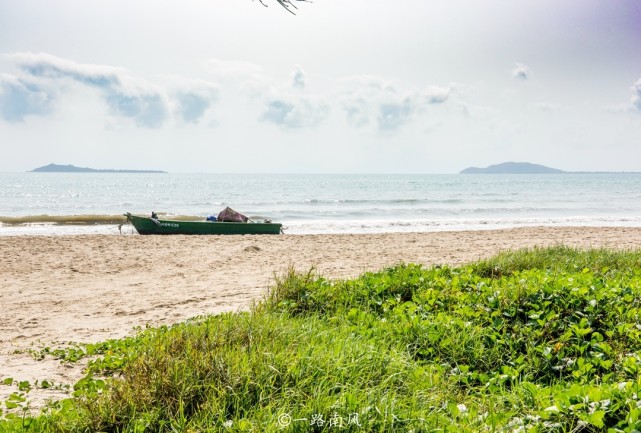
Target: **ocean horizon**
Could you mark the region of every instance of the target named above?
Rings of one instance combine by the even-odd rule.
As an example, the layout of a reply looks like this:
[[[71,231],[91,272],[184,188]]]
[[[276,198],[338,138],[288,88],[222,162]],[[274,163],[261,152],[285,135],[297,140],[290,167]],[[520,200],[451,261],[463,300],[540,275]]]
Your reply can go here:
[[[267,218],[283,224],[289,234],[421,232],[492,229],[534,226],[641,226],[641,173],[485,174],[221,174],[195,173],[27,173],[0,173],[0,235],[120,234],[119,224],[124,221],[123,213],[149,215],[153,210],[169,220],[174,217],[204,219],[228,206],[252,218]]]

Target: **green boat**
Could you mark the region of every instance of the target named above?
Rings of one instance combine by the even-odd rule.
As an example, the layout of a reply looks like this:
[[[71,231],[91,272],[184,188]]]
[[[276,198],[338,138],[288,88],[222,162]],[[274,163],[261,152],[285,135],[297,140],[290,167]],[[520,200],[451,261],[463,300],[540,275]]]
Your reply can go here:
[[[247,235],[270,234],[280,234],[282,231],[282,224],[269,222],[254,222],[250,220],[243,222],[213,221],[193,221],[171,220],[138,216],[127,213],[124,215],[140,235]]]

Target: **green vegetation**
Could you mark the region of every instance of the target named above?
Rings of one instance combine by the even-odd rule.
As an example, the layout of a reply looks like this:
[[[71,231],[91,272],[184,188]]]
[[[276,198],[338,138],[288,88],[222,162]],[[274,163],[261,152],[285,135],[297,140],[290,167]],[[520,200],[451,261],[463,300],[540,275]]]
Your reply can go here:
[[[87,377],[74,386],[74,397],[57,403],[36,419],[10,415],[0,422],[0,432],[283,432],[635,432],[641,429],[641,251],[577,250],[559,247],[503,253],[497,257],[458,268],[402,265],[346,281],[328,280],[311,272],[302,274],[293,271],[277,279],[269,295],[249,312],[200,318],[175,326],[143,330],[134,338],[103,343],[91,349],[102,355],[89,365]],[[57,355],[76,359],[83,354],[71,351]]]

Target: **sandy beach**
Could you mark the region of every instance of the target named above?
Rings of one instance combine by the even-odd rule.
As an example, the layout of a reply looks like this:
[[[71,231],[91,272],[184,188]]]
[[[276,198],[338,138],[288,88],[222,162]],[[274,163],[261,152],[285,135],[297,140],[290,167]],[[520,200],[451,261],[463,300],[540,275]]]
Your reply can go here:
[[[641,249],[641,228],[536,227],[500,230],[426,233],[339,235],[221,236],[200,237],[178,236],[163,237],[130,235],[44,236],[0,236],[0,380],[10,377],[16,380],[41,381],[45,379],[58,384],[71,384],[80,377],[82,365],[66,366],[53,359],[35,361],[27,350],[73,342],[93,342],[130,335],[137,326],[172,324],[191,317],[243,309],[264,294],[275,276],[292,267],[300,271],[315,270],[326,277],[344,278],[403,262],[456,265],[491,256],[501,251],[525,247],[563,244],[582,248],[603,247],[618,249]],[[61,390],[32,390],[29,396],[33,407],[39,407],[45,399],[63,397]],[[16,389],[0,384],[0,401]]]

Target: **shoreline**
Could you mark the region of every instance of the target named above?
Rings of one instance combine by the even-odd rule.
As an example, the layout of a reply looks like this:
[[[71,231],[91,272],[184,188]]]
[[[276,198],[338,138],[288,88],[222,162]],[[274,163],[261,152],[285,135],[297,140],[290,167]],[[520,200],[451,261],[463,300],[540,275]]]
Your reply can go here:
[[[360,220],[338,221],[324,220],[299,222],[282,222],[285,235],[298,236],[403,234],[404,235],[455,232],[476,232],[527,229],[609,229],[641,229],[641,217],[617,218],[598,218],[576,217],[568,219],[543,218],[528,220],[415,220],[390,222],[389,220]],[[134,228],[118,216],[104,215],[88,215],[86,216],[58,216],[0,217],[0,238],[9,237],[29,237],[94,236],[139,236]],[[7,221],[20,220],[42,220],[42,222],[13,223]],[[178,219],[188,219],[189,217],[181,216]],[[190,217],[199,221],[200,217]]]
[[[402,262],[430,266],[438,264],[459,265],[490,257],[502,251],[538,246],[564,245],[581,248],[607,248],[628,250],[641,248],[641,227],[523,227],[514,229],[404,233],[253,236],[123,236],[101,235],[39,236],[0,236],[0,305],[4,306],[0,320],[0,380],[10,377],[16,380],[45,380],[71,384],[79,378],[82,365],[67,367],[52,359],[34,361],[28,351],[65,342],[89,343],[132,335],[134,328],[177,323],[192,317],[245,309],[264,294],[276,275],[283,275],[290,267],[305,273],[311,269],[327,278],[336,279],[354,277],[368,271],[377,271]],[[53,391],[31,392],[29,398],[61,398]],[[0,385],[0,400],[12,388]]]

